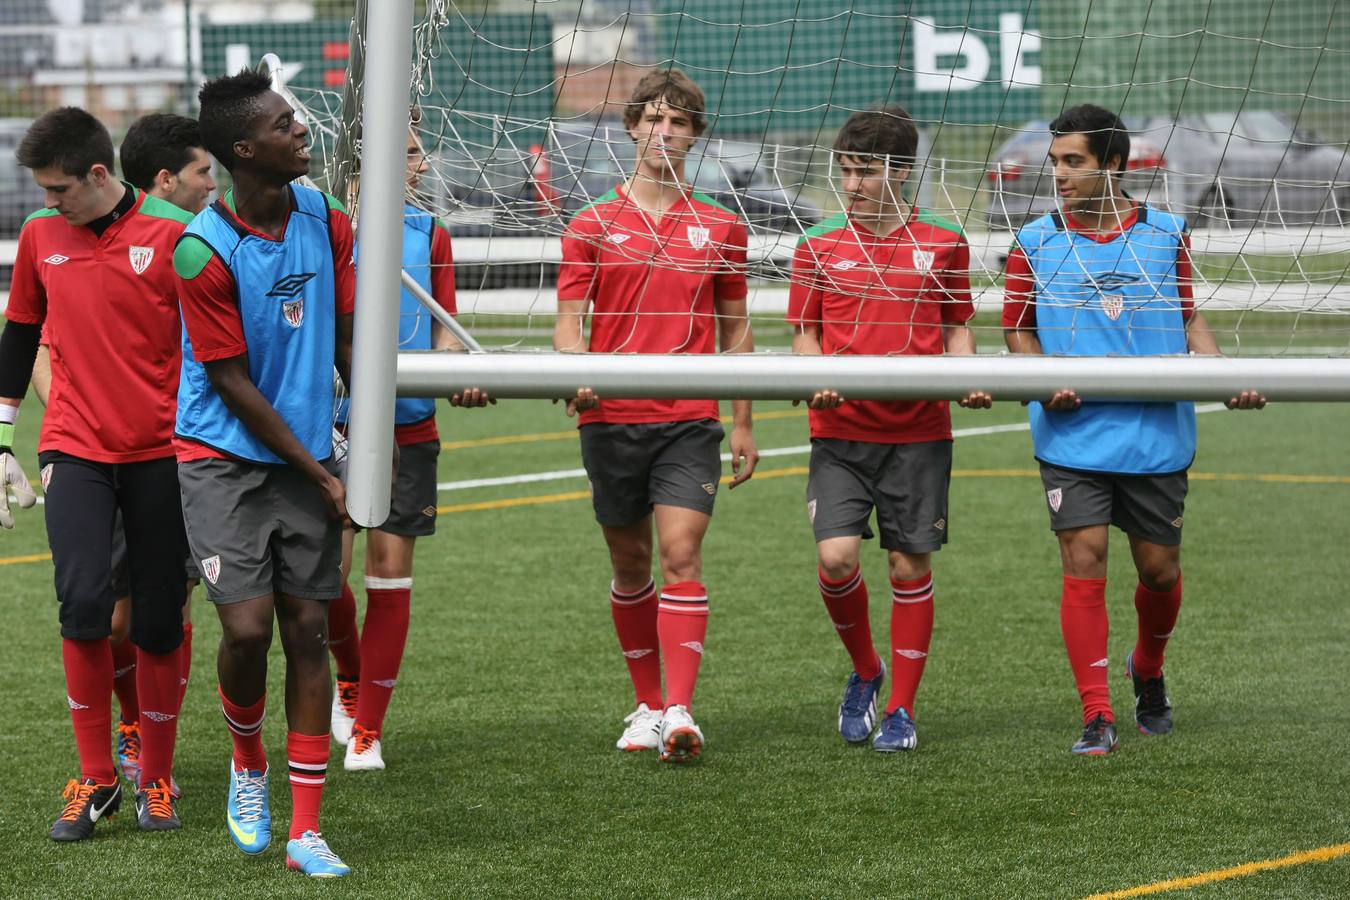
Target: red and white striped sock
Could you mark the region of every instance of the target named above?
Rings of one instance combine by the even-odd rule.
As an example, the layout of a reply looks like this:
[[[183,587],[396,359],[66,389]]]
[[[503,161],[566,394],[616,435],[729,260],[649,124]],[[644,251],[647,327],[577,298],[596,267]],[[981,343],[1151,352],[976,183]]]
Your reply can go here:
[[[230,731],[233,745],[233,764],[237,771],[266,771],[267,763],[262,740],[262,729],[265,718],[266,694],[252,704],[240,705],[231,701],[218,686],[223,716]]]
[[[660,649],[666,668],[666,707],[678,705],[690,708],[704,649],[709,611],[707,590],[700,582],[686,581],[666,585],[662,588],[658,606],[657,625]]]
[[[886,710],[888,715],[902,707],[915,718],[915,697],[923,674],[930,645],[934,618],[934,594],[932,573],[928,572],[916,579],[900,581],[892,579],[892,604],[890,630],[891,691]]]
[[[621,592],[611,583],[610,600],[612,617],[618,639],[634,688],[637,704],[645,703],[652,711],[663,708],[661,684],[661,656],[658,629],[658,603],[654,580],[636,592]]]
[[[287,750],[289,769],[289,778],[293,806],[289,837],[293,839],[308,831],[319,832],[319,815],[329,756],[329,734],[307,735],[294,732],[287,732]]]

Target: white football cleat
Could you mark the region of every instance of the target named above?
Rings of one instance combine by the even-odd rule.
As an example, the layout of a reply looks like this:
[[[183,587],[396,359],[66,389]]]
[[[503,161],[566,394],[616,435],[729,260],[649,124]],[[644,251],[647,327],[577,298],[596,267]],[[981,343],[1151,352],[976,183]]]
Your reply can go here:
[[[331,714],[331,732],[334,739],[339,745],[346,746],[350,741],[356,713],[359,682],[338,681],[334,690]]]
[[[640,703],[636,710],[623,719],[627,726],[616,744],[618,749],[627,752],[657,749],[661,744],[661,731],[662,711],[650,709],[645,703]]]
[[[347,745],[343,768],[350,771],[385,770],[385,764],[382,758],[381,742],[377,733],[356,726],[351,739]]]
[[[698,757],[701,753],[704,743],[703,735],[686,708],[681,705],[674,705],[665,710],[660,724],[661,762],[686,762]]]

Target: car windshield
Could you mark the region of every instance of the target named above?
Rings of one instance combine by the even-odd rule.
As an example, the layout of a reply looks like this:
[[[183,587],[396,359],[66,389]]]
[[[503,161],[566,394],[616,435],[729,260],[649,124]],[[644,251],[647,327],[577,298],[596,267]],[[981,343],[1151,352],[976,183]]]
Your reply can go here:
[[[1257,145],[1285,144],[1295,140],[1306,142],[1315,140],[1295,127],[1294,123],[1280,114],[1267,111],[1250,111],[1234,115],[1230,113],[1210,113],[1200,117],[1205,129],[1217,138],[1226,140],[1230,132],[1234,139]]]

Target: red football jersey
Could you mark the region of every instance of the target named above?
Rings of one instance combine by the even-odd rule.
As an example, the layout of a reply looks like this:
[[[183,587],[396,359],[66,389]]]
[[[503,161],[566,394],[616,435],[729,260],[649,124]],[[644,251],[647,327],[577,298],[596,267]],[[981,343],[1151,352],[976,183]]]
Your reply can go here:
[[[585,300],[591,302],[591,353],[703,354],[716,352],[716,301],[745,299],[746,230],[735,214],[701,193],[686,194],[656,221],[631,201],[621,185],[575,216],[563,236],[558,300]],[[718,403],[710,400],[601,400],[599,408],[581,413],[580,423],[656,423],[718,418]]]
[[[71,225],[53,209],[33,213],[21,228],[6,318],[16,322],[42,326],[50,350],[52,381],[38,449],[55,450],[100,463],[131,463],[173,456],[172,442],[181,356],[181,320],[172,258],[175,243],[192,215],[166,202],[137,192],[131,210],[108,226],[100,237],[87,227]]]
[[[822,353],[854,355],[936,355],[944,353],[942,326],[964,324],[974,315],[969,283],[969,249],[959,226],[917,209],[905,225],[883,237],[850,223],[846,215],[838,215],[809,230],[799,243],[793,261],[788,318],[793,325],[819,324]],[[947,401],[846,401],[839,408],[810,411],[811,437],[883,443],[913,443],[951,438],[950,410]]]

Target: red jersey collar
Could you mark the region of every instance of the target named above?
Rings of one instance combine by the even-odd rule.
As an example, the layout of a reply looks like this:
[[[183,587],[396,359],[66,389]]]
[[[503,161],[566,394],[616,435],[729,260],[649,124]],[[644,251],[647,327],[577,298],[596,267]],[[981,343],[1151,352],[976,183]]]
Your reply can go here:
[[[1135,202],[1130,210],[1120,221],[1119,228],[1109,232],[1101,232],[1089,229],[1077,220],[1069,213],[1065,212],[1062,217],[1063,224],[1066,230],[1099,243],[1107,243],[1113,240],[1131,228],[1141,220],[1142,205]]]

